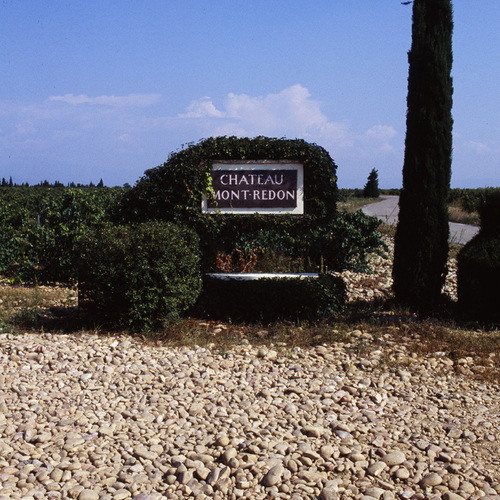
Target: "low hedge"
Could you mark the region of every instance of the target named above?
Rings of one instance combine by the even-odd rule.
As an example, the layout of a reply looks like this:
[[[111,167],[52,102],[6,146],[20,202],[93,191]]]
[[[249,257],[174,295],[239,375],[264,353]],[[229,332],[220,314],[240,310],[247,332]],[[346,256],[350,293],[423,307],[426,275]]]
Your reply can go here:
[[[91,231],[81,242],[81,261],[79,271],[79,299],[81,308],[93,316],[95,320],[109,326],[119,326],[127,329],[140,330],[153,329],[162,326],[166,322],[175,321],[181,313],[194,304],[201,289],[201,279],[198,236],[192,231],[169,223],[156,221],[124,226],[107,226]]]
[[[346,287],[344,281],[340,278],[331,274],[322,274],[317,278],[264,278],[257,280],[239,280],[233,279],[223,280],[208,276],[204,277],[203,290],[197,308],[199,312],[215,319],[224,320],[267,323],[278,320],[303,321],[314,321],[326,318],[330,318],[343,311],[346,299]]]

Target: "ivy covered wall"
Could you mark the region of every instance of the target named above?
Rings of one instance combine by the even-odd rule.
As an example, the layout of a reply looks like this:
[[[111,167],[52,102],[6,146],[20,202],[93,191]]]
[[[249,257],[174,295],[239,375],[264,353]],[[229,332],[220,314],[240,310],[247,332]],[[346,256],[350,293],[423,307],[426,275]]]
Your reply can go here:
[[[326,270],[337,270],[364,266],[366,253],[381,245],[376,230],[378,223],[359,214],[337,214],[337,166],[325,148],[297,139],[216,137],[207,139],[171,154],[166,163],[149,170],[125,196],[119,211],[120,222],[142,221],[153,219],[165,220],[190,227],[199,234],[202,251],[202,271],[320,272]],[[236,214],[210,214],[201,212],[202,196],[211,193],[211,175],[213,162],[229,160],[286,160],[299,162],[303,165],[304,179],[304,215]]]
[[[148,170],[128,195],[124,205],[126,217],[135,218],[158,218],[191,224],[206,216],[200,212],[202,196],[210,192],[212,165],[216,160],[293,160],[302,163],[304,167],[304,191],[305,213],[313,219],[331,217],[336,210],[337,188],[336,165],[326,150],[318,145],[308,143],[299,139],[292,140],[261,137],[254,138],[216,137],[203,140],[197,144],[171,154],[166,163]]]

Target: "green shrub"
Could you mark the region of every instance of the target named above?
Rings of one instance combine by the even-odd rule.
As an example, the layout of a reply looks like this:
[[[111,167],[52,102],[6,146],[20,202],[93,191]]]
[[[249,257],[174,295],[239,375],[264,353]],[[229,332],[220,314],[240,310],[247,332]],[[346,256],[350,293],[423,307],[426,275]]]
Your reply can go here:
[[[354,213],[335,212],[329,220],[319,223],[306,216],[274,216],[266,215],[238,216],[226,215],[219,218],[213,226],[207,227],[202,231],[201,244],[203,251],[203,270],[221,271],[225,270],[215,267],[218,255],[229,255],[236,261],[242,253],[245,255],[254,254],[256,258],[255,267],[248,270],[270,272],[320,272],[326,269],[330,271],[357,270],[367,270],[367,256],[374,252],[380,252],[385,248],[378,229],[381,222],[358,211]],[[269,267],[269,262],[282,263],[279,268],[273,269]]]
[[[489,235],[493,236],[500,235],[500,189],[498,190],[493,190],[485,195],[485,200],[479,205],[480,221],[480,231],[483,236]]]
[[[204,280],[203,290],[198,307],[206,315],[219,319],[229,319],[234,321],[261,322],[265,323],[278,320],[305,321],[313,321],[331,317],[341,312],[344,308],[346,296],[346,286],[342,279],[331,274],[323,274],[316,278],[268,278],[256,280],[221,280],[207,275]]]
[[[124,226],[107,226],[90,232],[81,243],[82,258],[79,273],[79,298],[84,309],[95,315],[97,320],[112,326],[120,326],[128,329],[141,330],[159,328],[164,322],[173,321],[197,300],[201,287],[198,238],[192,231],[165,222],[149,222]]]
[[[500,313],[500,191],[492,191],[485,196],[485,200],[480,206],[481,225],[479,234],[463,247],[458,256],[457,261],[458,267],[457,278],[458,298],[461,309],[479,318],[488,319],[500,319]]]
[[[458,265],[457,277],[458,299],[460,310],[465,312],[479,319],[500,319],[500,235],[494,236],[485,236],[480,234],[464,246],[458,255],[457,261]]]
[[[382,222],[375,217],[369,217],[360,210],[354,213],[340,212],[328,223],[310,230],[305,238],[309,246],[309,254],[314,261],[319,262],[330,271],[354,270],[359,272],[368,270],[368,256],[373,253],[383,254],[387,248],[378,229]]]
[[[496,193],[500,193],[500,188],[486,187],[484,188],[454,188],[450,190],[449,197],[449,202],[451,205],[458,206],[468,213],[471,213],[479,211],[481,206],[490,195]]]
[[[302,162],[304,169],[304,200],[305,212],[315,218],[326,218],[332,216],[336,209],[337,191],[336,165],[326,150],[320,146],[297,139],[292,140],[263,137],[249,138],[227,137],[216,137],[203,140],[180,151],[171,154],[166,163],[146,171],[144,176],[137,182],[136,186],[125,195],[121,208],[121,216],[125,220],[163,219],[193,226],[198,223],[212,224],[211,219],[219,215],[202,214],[201,210],[202,196],[210,193],[212,164],[216,160],[291,160]]]
[[[340,188],[338,191],[338,201],[340,202],[344,202],[348,201],[349,198],[363,198],[363,189],[355,188]]]

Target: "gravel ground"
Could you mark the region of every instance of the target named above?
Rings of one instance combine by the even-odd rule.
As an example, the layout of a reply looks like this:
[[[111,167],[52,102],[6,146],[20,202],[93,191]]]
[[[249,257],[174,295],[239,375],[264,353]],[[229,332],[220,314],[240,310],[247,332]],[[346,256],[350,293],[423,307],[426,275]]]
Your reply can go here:
[[[147,345],[133,338],[90,335],[0,334],[0,360],[3,370],[0,379],[0,499],[105,499],[216,498],[365,499],[473,499],[482,497],[500,500],[500,388],[483,384],[453,370],[453,361],[439,355],[416,360],[386,334],[384,349],[370,347],[373,339],[368,333],[353,331],[350,343],[304,349],[283,346],[257,347],[244,343],[228,352],[199,347],[181,348]],[[392,369],[385,363],[390,357],[399,361]]]

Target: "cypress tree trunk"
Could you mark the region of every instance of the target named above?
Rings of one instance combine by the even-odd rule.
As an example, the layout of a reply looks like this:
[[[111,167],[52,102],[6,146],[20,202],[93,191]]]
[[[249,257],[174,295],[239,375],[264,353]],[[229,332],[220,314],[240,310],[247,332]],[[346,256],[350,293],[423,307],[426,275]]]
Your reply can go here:
[[[400,197],[400,209],[395,241],[393,276],[396,299],[400,302],[420,308],[433,306],[439,302],[447,270],[448,242],[449,232],[447,202],[451,174],[452,130],[453,122],[451,113],[453,88],[451,75],[453,16],[451,0],[415,0],[413,6],[412,46],[409,55],[409,66],[405,154],[403,172],[403,187]]]

